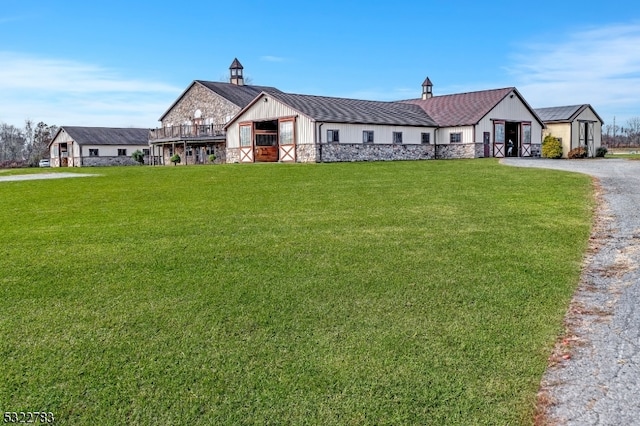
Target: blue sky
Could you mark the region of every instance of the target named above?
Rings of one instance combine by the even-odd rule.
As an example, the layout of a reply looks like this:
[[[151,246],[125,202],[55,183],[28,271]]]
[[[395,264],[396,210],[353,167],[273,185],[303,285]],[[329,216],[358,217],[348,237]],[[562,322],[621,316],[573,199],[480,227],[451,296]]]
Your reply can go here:
[[[377,100],[394,100],[420,97],[422,83],[427,76],[434,82],[434,95],[516,86],[533,108],[591,103],[607,124],[640,116],[640,1],[537,1],[533,2],[493,1],[374,1],[358,2],[326,0],[322,2],[266,1],[150,1],[0,0],[0,122],[22,127],[25,119],[60,125],[157,127],[158,119],[193,80],[226,81],[230,64],[236,56],[253,84],[273,86],[287,92]]]

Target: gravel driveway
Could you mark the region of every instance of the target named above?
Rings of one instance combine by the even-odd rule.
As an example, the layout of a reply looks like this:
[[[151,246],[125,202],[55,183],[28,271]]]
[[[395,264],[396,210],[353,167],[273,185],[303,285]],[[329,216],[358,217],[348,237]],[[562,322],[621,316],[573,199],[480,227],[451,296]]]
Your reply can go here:
[[[542,424],[575,425],[640,425],[640,270],[637,266],[640,262],[640,162],[620,159],[566,160],[527,159],[504,159],[503,164],[525,167],[537,167],[580,172],[595,176],[600,184],[598,219],[591,236],[590,249],[586,259],[579,288],[576,292],[566,317],[567,333],[558,344],[542,381],[538,402],[544,414],[537,420]]]
[[[38,173],[19,175],[0,176],[0,182],[9,182],[30,180],[53,179],[71,178],[78,177],[82,177],[99,176],[94,174],[68,173],[60,172],[62,173]]]

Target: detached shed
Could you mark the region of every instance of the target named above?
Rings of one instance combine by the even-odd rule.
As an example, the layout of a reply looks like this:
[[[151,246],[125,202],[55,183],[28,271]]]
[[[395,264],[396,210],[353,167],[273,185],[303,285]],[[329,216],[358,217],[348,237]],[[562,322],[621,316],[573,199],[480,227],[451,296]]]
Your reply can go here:
[[[603,121],[590,104],[587,104],[577,105],[541,108],[535,110],[545,124],[546,128],[543,133],[543,137],[551,135],[559,139],[562,144],[562,156],[567,159],[568,152],[575,148],[582,147],[586,148],[588,157],[594,157],[597,149],[601,146]]]
[[[141,128],[118,128],[63,126],[58,131],[49,145],[50,158],[52,167],[106,166],[115,165],[127,165],[136,164],[131,155],[134,151],[139,150],[145,155],[145,163],[149,154],[149,129]]]

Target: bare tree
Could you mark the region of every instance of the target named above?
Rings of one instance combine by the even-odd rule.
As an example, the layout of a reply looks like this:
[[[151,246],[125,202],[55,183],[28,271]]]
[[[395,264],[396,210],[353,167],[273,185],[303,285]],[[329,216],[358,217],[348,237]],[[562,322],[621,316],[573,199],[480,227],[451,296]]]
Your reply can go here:
[[[4,162],[9,161],[14,162],[23,160],[22,156],[24,145],[24,136],[22,131],[12,125],[2,123],[0,126],[0,161]]]
[[[626,132],[628,139],[628,145],[640,145],[640,117],[632,117],[627,121],[627,125]]]

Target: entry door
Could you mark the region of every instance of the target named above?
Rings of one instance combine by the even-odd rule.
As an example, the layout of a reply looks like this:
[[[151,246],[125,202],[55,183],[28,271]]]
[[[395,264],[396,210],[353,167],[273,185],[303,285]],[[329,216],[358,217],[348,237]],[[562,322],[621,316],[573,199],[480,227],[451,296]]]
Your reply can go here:
[[[254,162],[254,149],[252,139],[252,123],[244,123],[239,126],[240,153],[240,162]]]
[[[296,162],[295,132],[294,127],[295,122],[293,118],[279,121],[279,157],[281,162]]]
[[[594,131],[594,122],[588,122],[587,124],[586,122],[587,144],[587,153],[588,157],[595,157]]]
[[[505,155],[505,121],[494,121],[494,157],[499,158],[503,158]]]
[[[531,123],[522,122],[521,127],[521,149],[520,156],[525,157],[531,157]]]

